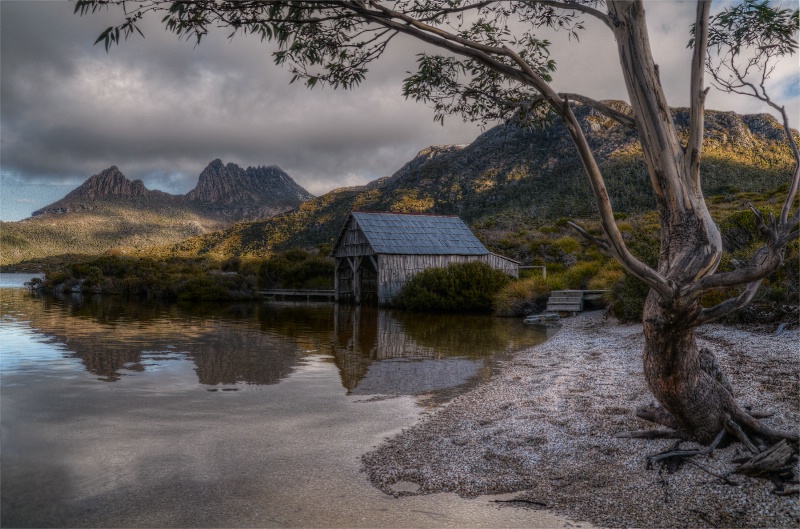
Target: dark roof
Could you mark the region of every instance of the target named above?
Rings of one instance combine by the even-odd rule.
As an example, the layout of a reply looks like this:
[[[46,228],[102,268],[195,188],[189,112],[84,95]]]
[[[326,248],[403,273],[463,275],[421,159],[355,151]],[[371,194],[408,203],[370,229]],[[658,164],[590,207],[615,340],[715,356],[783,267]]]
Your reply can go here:
[[[485,255],[490,253],[460,218],[453,216],[444,216],[412,214],[353,212],[351,216],[365,235],[376,254],[439,255]]]

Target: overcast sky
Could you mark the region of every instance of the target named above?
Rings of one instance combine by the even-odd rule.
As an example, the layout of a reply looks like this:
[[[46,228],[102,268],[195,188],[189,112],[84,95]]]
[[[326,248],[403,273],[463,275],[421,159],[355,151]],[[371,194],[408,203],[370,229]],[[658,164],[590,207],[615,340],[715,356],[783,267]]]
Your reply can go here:
[[[2,136],[0,168],[5,176],[29,182],[78,183],[114,164],[129,178],[142,178],[148,188],[183,194],[194,186],[201,170],[214,158],[240,165],[278,165],[312,193],[319,195],[337,187],[361,184],[394,172],[423,148],[433,144],[470,143],[482,130],[453,116],[442,126],[433,122],[433,112],[424,105],[404,100],[401,94],[402,78],[414,65],[414,55],[423,49],[417,44],[399,41],[372,69],[366,82],[354,90],[308,89],[299,84],[289,85],[290,74],[272,64],[269,46],[252,37],[227,40],[225,31],[212,32],[199,47],[165,32],[155,19],[142,24],[146,38],[135,37],[108,52],[92,43],[106,27],[121,20],[119,10],[82,17],[72,14],[73,5],[59,1],[0,1],[0,129]],[[556,88],[598,98],[626,99],[611,35],[602,25],[590,28],[577,44],[556,36],[558,69]],[[647,9],[654,51],[671,106],[687,105],[689,54],[685,47],[694,8],[691,2],[649,1]],[[798,115],[798,71],[796,57],[786,61],[776,76],[776,90],[783,95],[794,120]],[[707,108],[749,113],[767,111],[755,100],[721,95],[712,89]]]

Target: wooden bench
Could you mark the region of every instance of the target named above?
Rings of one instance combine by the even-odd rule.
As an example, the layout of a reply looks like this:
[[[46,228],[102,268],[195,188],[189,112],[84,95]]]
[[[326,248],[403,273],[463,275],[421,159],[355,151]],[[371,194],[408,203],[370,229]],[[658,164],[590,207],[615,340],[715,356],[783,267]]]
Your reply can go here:
[[[559,291],[552,291],[547,303],[547,312],[579,312],[583,311],[583,301],[584,291],[580,290],[563,290]]]

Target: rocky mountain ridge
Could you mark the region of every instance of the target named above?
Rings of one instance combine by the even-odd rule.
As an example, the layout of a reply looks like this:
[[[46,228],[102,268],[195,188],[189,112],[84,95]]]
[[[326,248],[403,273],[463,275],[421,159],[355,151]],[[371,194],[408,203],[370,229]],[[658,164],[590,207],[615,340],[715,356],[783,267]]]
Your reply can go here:
[[[62,199],[36,211],[32,215],[60,214],[101,209],[102,202],[111,201],[141,207],[170,203],[173,207],[183,205],[206,212],[212,216],[235,221],[259,219],[294,209],[301,203],[314,197],[277,166],[264,166],[241,168],[232,162],[225,166],[221,160],[215,159],[201,172],[196,187],[184,195],[174,195],[157,190],[148,190],[140,179],[129,180],[115,165],[92,176]]]
[[[183,255],[204,254],[226,257],[234,255],[266,255],[269,251],[295,247],[309,247],[332,242],[351,210],[409,212],[458,215],[475,229],[498,233],[560,222],[560,219],[592,219],[597,215],[594,198],[573,144],[563,124],[557,123],[544,129],[499,125],[485,132],[469,145],[433,146],[425,149],[392,175],[363,186],[338,189],[304,203],[297,210],[261,221],[237,225],[225,231],[185,241],[169,250]],[[769,114],[741,115],[731,112],[707,111],[702,177],[705,196],[716,196],[751,192],[762,193],[773,190],[789,180],[794,163],[780,124]],[[620,125],[586,106],[577,106],[575,112],[604,174],[615,211],[624,216],[654,210],[655,202],[636,132]],[[688,121],[688,109],[673,109],[673,118],[679,129],[685,131]],[[607,101],[621,112],[631,112],[625,102]]]
[[[195,189],[184,195],[175,195],[147,188],[141,180],[129,180],[115,165],[90,177],[83,184],[55,202],[35,212],[32,217],[18,221],[0,223],[0,264],[7,265],[27,260],[70,253],[97,254],[111,250],[125,254],[157,246],[175,244],[188,238],[228,228],[238,222],[257,220],[294,209],[312,196],[277,166],[242,169],[235,164],[224,165],[220,160],[213,160],[203,172]]]

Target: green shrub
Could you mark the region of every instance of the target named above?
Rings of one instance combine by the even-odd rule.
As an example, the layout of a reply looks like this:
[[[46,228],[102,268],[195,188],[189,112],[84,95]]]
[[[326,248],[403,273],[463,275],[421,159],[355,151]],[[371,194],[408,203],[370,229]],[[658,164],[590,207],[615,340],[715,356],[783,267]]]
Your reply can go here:
[[[565,254],[572,254],[576,253],[581,250],[581,245],[579,241],[573,237],[562,237],[554,241],[553,245],[559,250]]]
[[[177,298],[182,301],[213,300],[227,299],[229,296],[227,291],[221,283],[208,276],[202,276],[189,279],[176,288]]]
[[[622,321],[641,321],[645,301],[650,289],[644,282],[625,272],[623,279],[613,285],[607,298],[610,313],[618,319]]]
[[[310,254],[304,250],[299,248],[293,248],[283,253],[283,257],[287,260],[293,262],[300,262],[305,260],[310,257]]]
[[[45,288],[52,288],[58,285],[60,285],[73,278],[71,274],[68,270],[55,270],[46,272],[45,277]]]
[[[561,266],[548,266],[548,274],[546,278],[538,274],[514,281],[496,294],[494,303],[495,313],[501,316],[519,316],[542,312],[546,309],[547,301],[552,291],[568,289],[597,289],[604,290],[609,289],[612,284],[621,279],[622,272],[619,267],[611,262],[595,261],[585,261],[568,268]]]
[[[285,288],[333,288],[334,268],[334,263],[332,259],[312,256],[308,256],[308,258],[289,267],[285,272],[282,279],[282,286]]]
[[[95,266],[89,266],[87,272],[84,277],[84,281],[83,286],[84,289],[89,289],[93,287],[102,285],[105,279],[102,271],[99,267]]]
[[[581,262],[567,269],[562,273],[564,282],[567,289],[572,289],[583,290],[588,288],[588,283],[600,270],[602,263],[597,261],[591,261],[589,262]]]
[[[258,275],[258,280],[260,288],[294,288],[333,289],[334,267],[334,262],[332,258],[313,255],[303,250],[297,249],[275,255],[262,263]]]
[[[623,280],[624,274],[622,267],[615,261],[611,261],[602,267],[588,282],[586,288],[590,290],[611,290],[615,284]]]
[[[223,300],[252,299],[255,295],[253,287],[244,276],[234,273],[216,273],[197,277],[191,278],[180,284],[175,289],[175,294],[180,301],[200,301]]]
[[[405,285],[396,301],[396,305],[413,310],[424,311],[469,312],[492,312],[494,294],[510,283],[511,279],[508,275],[482,262],[474,261],[466,263],[452,264],[445,268],[430,268],[416,275]]]

